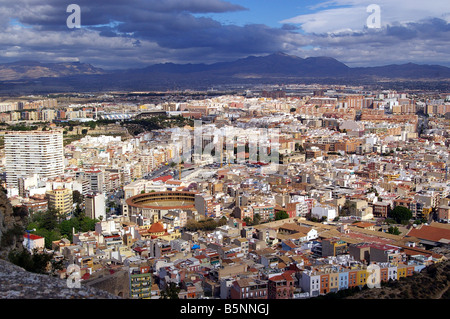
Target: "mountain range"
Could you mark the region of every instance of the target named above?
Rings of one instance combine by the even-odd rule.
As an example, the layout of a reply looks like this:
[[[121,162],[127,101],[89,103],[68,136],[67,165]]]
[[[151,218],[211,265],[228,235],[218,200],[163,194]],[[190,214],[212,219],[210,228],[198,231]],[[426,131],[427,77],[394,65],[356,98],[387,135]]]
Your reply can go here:
[[[8,81],[27,80],[51,77],[65,77],[75,75],[80,75],[103,74],[106,72],[100,68],[93,67],[92,65],[84,63],[75,62],[65,63],[67,62],[59,63],[42,63],[35,61],[19,61],[17,62],[0,64],[0,81]]]
[[[242,83],[286,83],[310,79],[332,79],[342,81],[415,80],[450,80],[450,68],[438,65],[421,65],[412,63],[370,67],[361,67],[351,68],[336,59],[329,57],[315,57],[303,58],[278,52],[264,56],[251,56],[229,62],[221,62],[210,64],[186,64],[164,63],[151,65],[147,67],[137,69],[115,70],[106,70],[81,62],[42,63],[34,61],[22,61],[11,63],[0,64],[0,89],[19,90],[79,91],[132,90],[144,90],[180,87],[188,88],[207,87],[212,85]]]

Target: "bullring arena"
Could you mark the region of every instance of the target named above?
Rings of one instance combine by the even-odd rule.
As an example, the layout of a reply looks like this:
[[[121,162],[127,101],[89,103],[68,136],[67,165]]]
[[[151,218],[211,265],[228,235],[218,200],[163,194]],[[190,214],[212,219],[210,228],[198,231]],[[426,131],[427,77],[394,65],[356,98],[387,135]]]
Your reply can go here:
[[[196,192],[182,191],[165,191],[161,192],[153,192],[135,195],[125,200],[127,216],[137,215],[141,215],[146,218],[153,219],[157,216],[158,220],[160,219],[171,210],[176,210],[191,211],[195,210],[195,200]]]

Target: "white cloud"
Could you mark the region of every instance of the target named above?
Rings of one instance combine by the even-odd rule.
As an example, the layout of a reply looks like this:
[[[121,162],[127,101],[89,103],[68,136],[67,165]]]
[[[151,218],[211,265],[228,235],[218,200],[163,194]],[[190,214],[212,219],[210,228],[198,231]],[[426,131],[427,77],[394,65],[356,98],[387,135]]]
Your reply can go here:
[[[407,23],[416,22],[432,18],[438,18],[450,22],[450,5],[448,0],[401,0],[397,1],[391,0],[334,0],[321,3],[314,7],[320,11],[310,14],[306,14],[297,16],[280,21],[280,23],[300,24],[303,30],[308,33],[335,33],[344,30],[362,31],[370,14],[366,10],[369,5],[374,4],[378,5],[381,10],[381,25],[384,26],[397,24],[402,25]]]

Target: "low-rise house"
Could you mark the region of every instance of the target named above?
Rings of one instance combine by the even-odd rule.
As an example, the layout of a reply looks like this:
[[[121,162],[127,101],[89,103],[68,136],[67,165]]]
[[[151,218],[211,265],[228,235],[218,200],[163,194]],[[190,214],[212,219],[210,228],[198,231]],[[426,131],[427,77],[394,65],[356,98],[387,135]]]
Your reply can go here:
[[[268,281],[256,279],[246,278],[235,280],[230,288],[230,295],[231,299],[268,299]]]
[[[295,289],[295,282],[296,280],[294,274],[296,273],[293,271],[286,271],[281,274],[276,275],[268,277],[268,299],[292,299]]]
[[[37,236],[39,235],[25,233],[23,236],[23,246],[32,254],[35,249],[38,251],[42,251],[45,247],[45,237]]]
[[[300,237],[296,237],[300,240],[300,242],[313,240],[318,238],[318,234],[317,230],[311,227],[302,226],[295,223],[285,223],[277,228],[278,234],[286,235],[301,234]]]
[[[438,207],[438,217],[439,221],[446,223],[450,223],[450,206],[448,205],[442,205]]]

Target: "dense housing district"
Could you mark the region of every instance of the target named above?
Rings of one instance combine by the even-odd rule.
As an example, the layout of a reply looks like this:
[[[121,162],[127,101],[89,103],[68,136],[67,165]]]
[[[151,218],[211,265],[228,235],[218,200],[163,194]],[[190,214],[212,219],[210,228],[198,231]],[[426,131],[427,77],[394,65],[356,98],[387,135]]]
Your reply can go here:
[[[192,299],[207,298],[230,299],[306,299],[357,287],[374,287],[419,273],[427,266],[447,261],[450,238],[450,179],[448,175],[450,135],[450,98],[449,94],[385,91],[368,92],[356,87],[291,86],[272,87],[255,92],[173,101],[145,102],[105,94],[99,101],[74,104],[44,97],[40,100],[6,101],[0,103],[0,120],[4,126],[1,158],[2,184],[13,206],[28,216],[31,225],[24,234],[23,247],[32,254],[49,254],[63,265],[52,273],[63,279],[74,278],[83,284],[103,289],[123,298],[150,299],[169,298]],[[47,216],[56,211],[58,225],[67,225],[73,219],[92,221],[89,229],[71,223],[68,231],[57,225],[43,232],[36,216]],[[144,123],[162,123],[168,119],[175,119],[169,126],[142,130]],[[254,153],[252,137],[257,141],[259,151],[277,155],[277,160]],[[201,153],[191,152],[199,144]],[[75,278],[70,269],[77,268]]]

